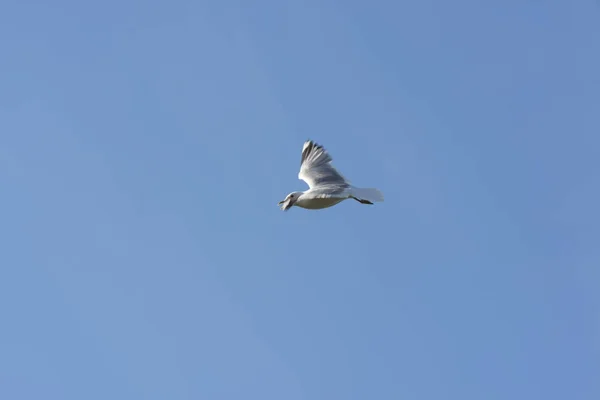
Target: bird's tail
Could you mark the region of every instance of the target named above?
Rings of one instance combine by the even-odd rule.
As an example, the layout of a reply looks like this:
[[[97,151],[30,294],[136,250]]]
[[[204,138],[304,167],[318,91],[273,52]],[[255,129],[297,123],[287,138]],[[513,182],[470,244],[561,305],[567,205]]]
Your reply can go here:
[[[375,202],[384,202],[384,197],[382,192],[375,188],[359,188],[353,187],[351,193],[351,197],[355,198],[358,201],[364,204],[372,204]]]

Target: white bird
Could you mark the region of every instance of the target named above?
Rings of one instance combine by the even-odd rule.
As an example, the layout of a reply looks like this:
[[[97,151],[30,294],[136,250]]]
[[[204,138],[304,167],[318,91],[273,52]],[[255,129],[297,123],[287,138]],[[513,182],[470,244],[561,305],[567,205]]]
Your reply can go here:
[[[358,188],[351,185],[331,164],[332,158],[322,146],[309,139],[304,144],[302,152],[300,173],[299,171],[298,178],[308,183],[309,189],[303,192],[298,191],[288,194],[286,198],[278,203],[285,212],[293,206],[309,209],[324,209],[335,205],[346,199],[353,199],[363,204],[371,204],[384,201],[383,194],[376,188]]]

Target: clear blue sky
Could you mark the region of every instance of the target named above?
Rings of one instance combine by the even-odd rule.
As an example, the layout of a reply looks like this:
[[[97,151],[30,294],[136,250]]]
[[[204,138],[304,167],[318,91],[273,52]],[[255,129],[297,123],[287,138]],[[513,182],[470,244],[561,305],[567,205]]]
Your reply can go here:
[[[0,398],[14,400],[252,399],[589,400],[600,398],[600,3],[592,1],[325,1],[46,1],[4,0],[0,5],[0,331]],[[355,185],[381,188],[387,201],[370,207],[349,201],[323,211],[280,211],[276,203],[291,191],[306,189],[297,178],[302,143],[310,137],[329,149],[336,165]]]

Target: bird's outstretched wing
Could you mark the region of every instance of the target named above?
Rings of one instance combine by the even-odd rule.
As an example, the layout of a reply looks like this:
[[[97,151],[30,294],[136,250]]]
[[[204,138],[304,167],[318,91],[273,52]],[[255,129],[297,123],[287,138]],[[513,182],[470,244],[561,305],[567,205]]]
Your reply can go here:
[[[305,181],[311,189],[320,186],[329,186],[346,187],[350,185],[346,180],[331,164],[332,158],[324,148],[320,145],[311,140],[307,140],[304,144],[302,152],[300,171],[298,175],[299,179]]]

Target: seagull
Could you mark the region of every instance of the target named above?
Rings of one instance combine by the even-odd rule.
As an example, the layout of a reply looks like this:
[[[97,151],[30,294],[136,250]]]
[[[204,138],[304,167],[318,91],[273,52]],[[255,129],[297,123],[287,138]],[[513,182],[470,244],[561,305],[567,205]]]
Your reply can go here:
[[[287,195],[285,199],[278,203],[282,211],[287,211],[293,206],[314,210],[328,208],[348,199],[353,199],[362,204],[371,205],[375,202],[384,202],[383,194],[376,188],[358,188],[351,185],[331,164],[332,158],[322,145],[308,139],[303,145],[300,171],[297,177],[308,184],[309,189],[305,191],[296,191]]]

